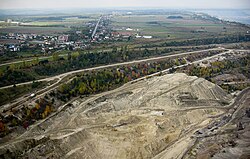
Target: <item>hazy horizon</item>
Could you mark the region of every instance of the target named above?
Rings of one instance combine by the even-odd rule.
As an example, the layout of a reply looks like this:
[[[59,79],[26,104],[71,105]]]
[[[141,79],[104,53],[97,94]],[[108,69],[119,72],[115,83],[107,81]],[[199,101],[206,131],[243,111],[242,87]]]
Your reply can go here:
[[[94,0],[90,1],[84,0],[50,0],[36,1],[34,4],[34,0],[0,0],[0,9],[50,9],[48,8],[55,9],[78,8],[110,8],[133,7],[137,7],[162,8],[185,9],[250,9],[250,2],[247,0],[219,0],[221,1],[213,0],[199,0],[201,1],[193,0],[187,0],[183,1],[177,0],[178,1],[162,0],[136,0],[138,1],[128,0],[125,1],[121,0]]]

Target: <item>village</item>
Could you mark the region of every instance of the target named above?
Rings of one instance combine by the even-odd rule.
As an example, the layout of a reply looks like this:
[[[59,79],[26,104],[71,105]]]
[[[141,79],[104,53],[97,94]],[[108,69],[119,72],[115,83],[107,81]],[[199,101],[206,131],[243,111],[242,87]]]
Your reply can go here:
[[[140,35],[140,29],[135,29],[128,27],[112,27],[109,25],[112,17],[112,13],[108,15],[103,15],[96,21],[91,21],[85,24],[89,31],[82,31],[81,29],[77,30],[77,28],[72,27],[70,31],[63,33],[51,35],[49,34],[23,33],[16,32],[5,34],[2,33],[0,36],[0,56],[9,52],[19,52],[32,49],[34,53],[42,53],[51,54],[57,51],[64,50],[71,50],[69,51],[78,50],[82,50],[89,49],[92,44],[98,43],[111,42],[128,41],[134,38],[138,38],[151,39],[153,36],[145,35]],[[6,19],[6,23],[14,25],[23,25],[25,23],[15,22],[10,19]]]

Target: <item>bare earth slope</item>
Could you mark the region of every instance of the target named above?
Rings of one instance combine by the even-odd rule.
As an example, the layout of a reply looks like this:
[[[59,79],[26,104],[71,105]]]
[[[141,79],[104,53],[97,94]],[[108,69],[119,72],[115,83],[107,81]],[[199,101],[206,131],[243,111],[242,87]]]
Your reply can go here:
[[[0,144],[0,154],[6,158],[16,156],[23,158],[27,157],[32,159],[35,155],[37,158],[107,158],[111,159],[122,158],[168,158],[182,156],[195,141],[191,136],[197,130],[207,125],[219,115],[225,113],[227,105],[233,98],[224,92],[221,88],[203,79],[179,73],[155,77],[131,84],[127,84],[117,89],[77,100],[73,102],[71,106],[40,124],[31,127],[23,134],[17,138],[12,140],[7,143]]]
[[[250,88],[246,88],[246,89],[242,91],[240,95],[236,98],[234,103],[228,113],[223,116],[220,120],[213,122],[208,126],[203,129],[203,133],[196,134],[197,139],[195,143],[184,156],[183,158],[188,159],[204,159],[208,158],[221,159],[250,159]],[[228,122],[224,124],[223,123],[226,119]],[[215,126],[217,126],[215,130]]]

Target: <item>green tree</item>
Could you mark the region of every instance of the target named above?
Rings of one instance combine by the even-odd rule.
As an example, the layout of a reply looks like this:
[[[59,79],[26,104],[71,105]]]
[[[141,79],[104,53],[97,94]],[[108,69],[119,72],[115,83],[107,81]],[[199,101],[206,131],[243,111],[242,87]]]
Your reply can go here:
[[[26,62],[27,61],[23,60],[22,65],[23,68],[27,67],[26,66]]]
[[[13,71],[16,69],[15,64],[13,63],[11,64],[9,69]]]
[[[56,53],[55,52],[52,56],[53,61],[58,61],[59,57],[60,56]]]
[[[78,52],[73,52],[72,55],[71,55],[73,60],[75,60],[79,57],[80,53]]]
[[[94,81],[93,79],[90,83],[91,89],[92,87],[93,92],[96,92],[97,88],[96,90],[97,86],[97,82],[95,78]]]
[[[35,62],[36,65],[39,64],[39,59],[40,58],[36,57]]]
[[[79,93],[81,94],[85,94],[87,90],[87,85],[83,82],[82,81],[79,85]]]
[[[72,59],[71,52],[68,52],[68,56],[67,57],[68,61],[71,61]]]

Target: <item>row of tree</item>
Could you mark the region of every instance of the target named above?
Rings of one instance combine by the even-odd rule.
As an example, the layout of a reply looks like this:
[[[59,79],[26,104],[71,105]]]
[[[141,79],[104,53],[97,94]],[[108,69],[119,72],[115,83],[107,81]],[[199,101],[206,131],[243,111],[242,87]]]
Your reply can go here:
[[[181,65],[186,64],[186,59],[190,56],[194,56],[194,58],[199,59],[205,56],[211,56],[219,52],[215,51],[203,53],[199,55],[188,55],[184,57],[178,58],[169,58],[159,61],[147,63],[141,63],[130,66],[130,65],[126,66],[122,66],[115,68],[89,72],[82,75],[72,80],[71,82],[61,85],[58,89],[57,93],[53,93],[53,97],[55,97],[63,101],[68,101],[72,97],[83,95],[88,95],[100,92],[111,89],[132,80],[134,80],[147,75],[155,73],[172,67]]]
[[[37,57],[33,61],[27,62],[25,61],[20,64],[13,64],[5,68],[0,68],[0,86],[2,86],[29,81],[37,79],[40,77],[57,75],[58,74],[79,69],[92,67],[95,66],[107,64],[132,60],[143,58],[151,56],[160,55],[168,53],[174,51],[181,50],[179,49],[167,49],[159,51],[157,48],[155,50],[143,49],[131,50],[126,46],[119,49],[115,48],[111,51],[107,52],[69,52],[67,58],[59,57],[59,54],[54,54],[51,60],[45,60],[39,61]]]
[[[193,46],[205,45],[214,44],[231,43],[246,42],[250,41],[250,36],[248,35],[243,34],[239,34],[237,35],[230,35],[221,37],[217,37],[203,38],[187,40],[175,41],[166,42],[159,44],[156,43],[143,45],[143,48],[159,47],[166,46],[190,46],[195,45]]]

